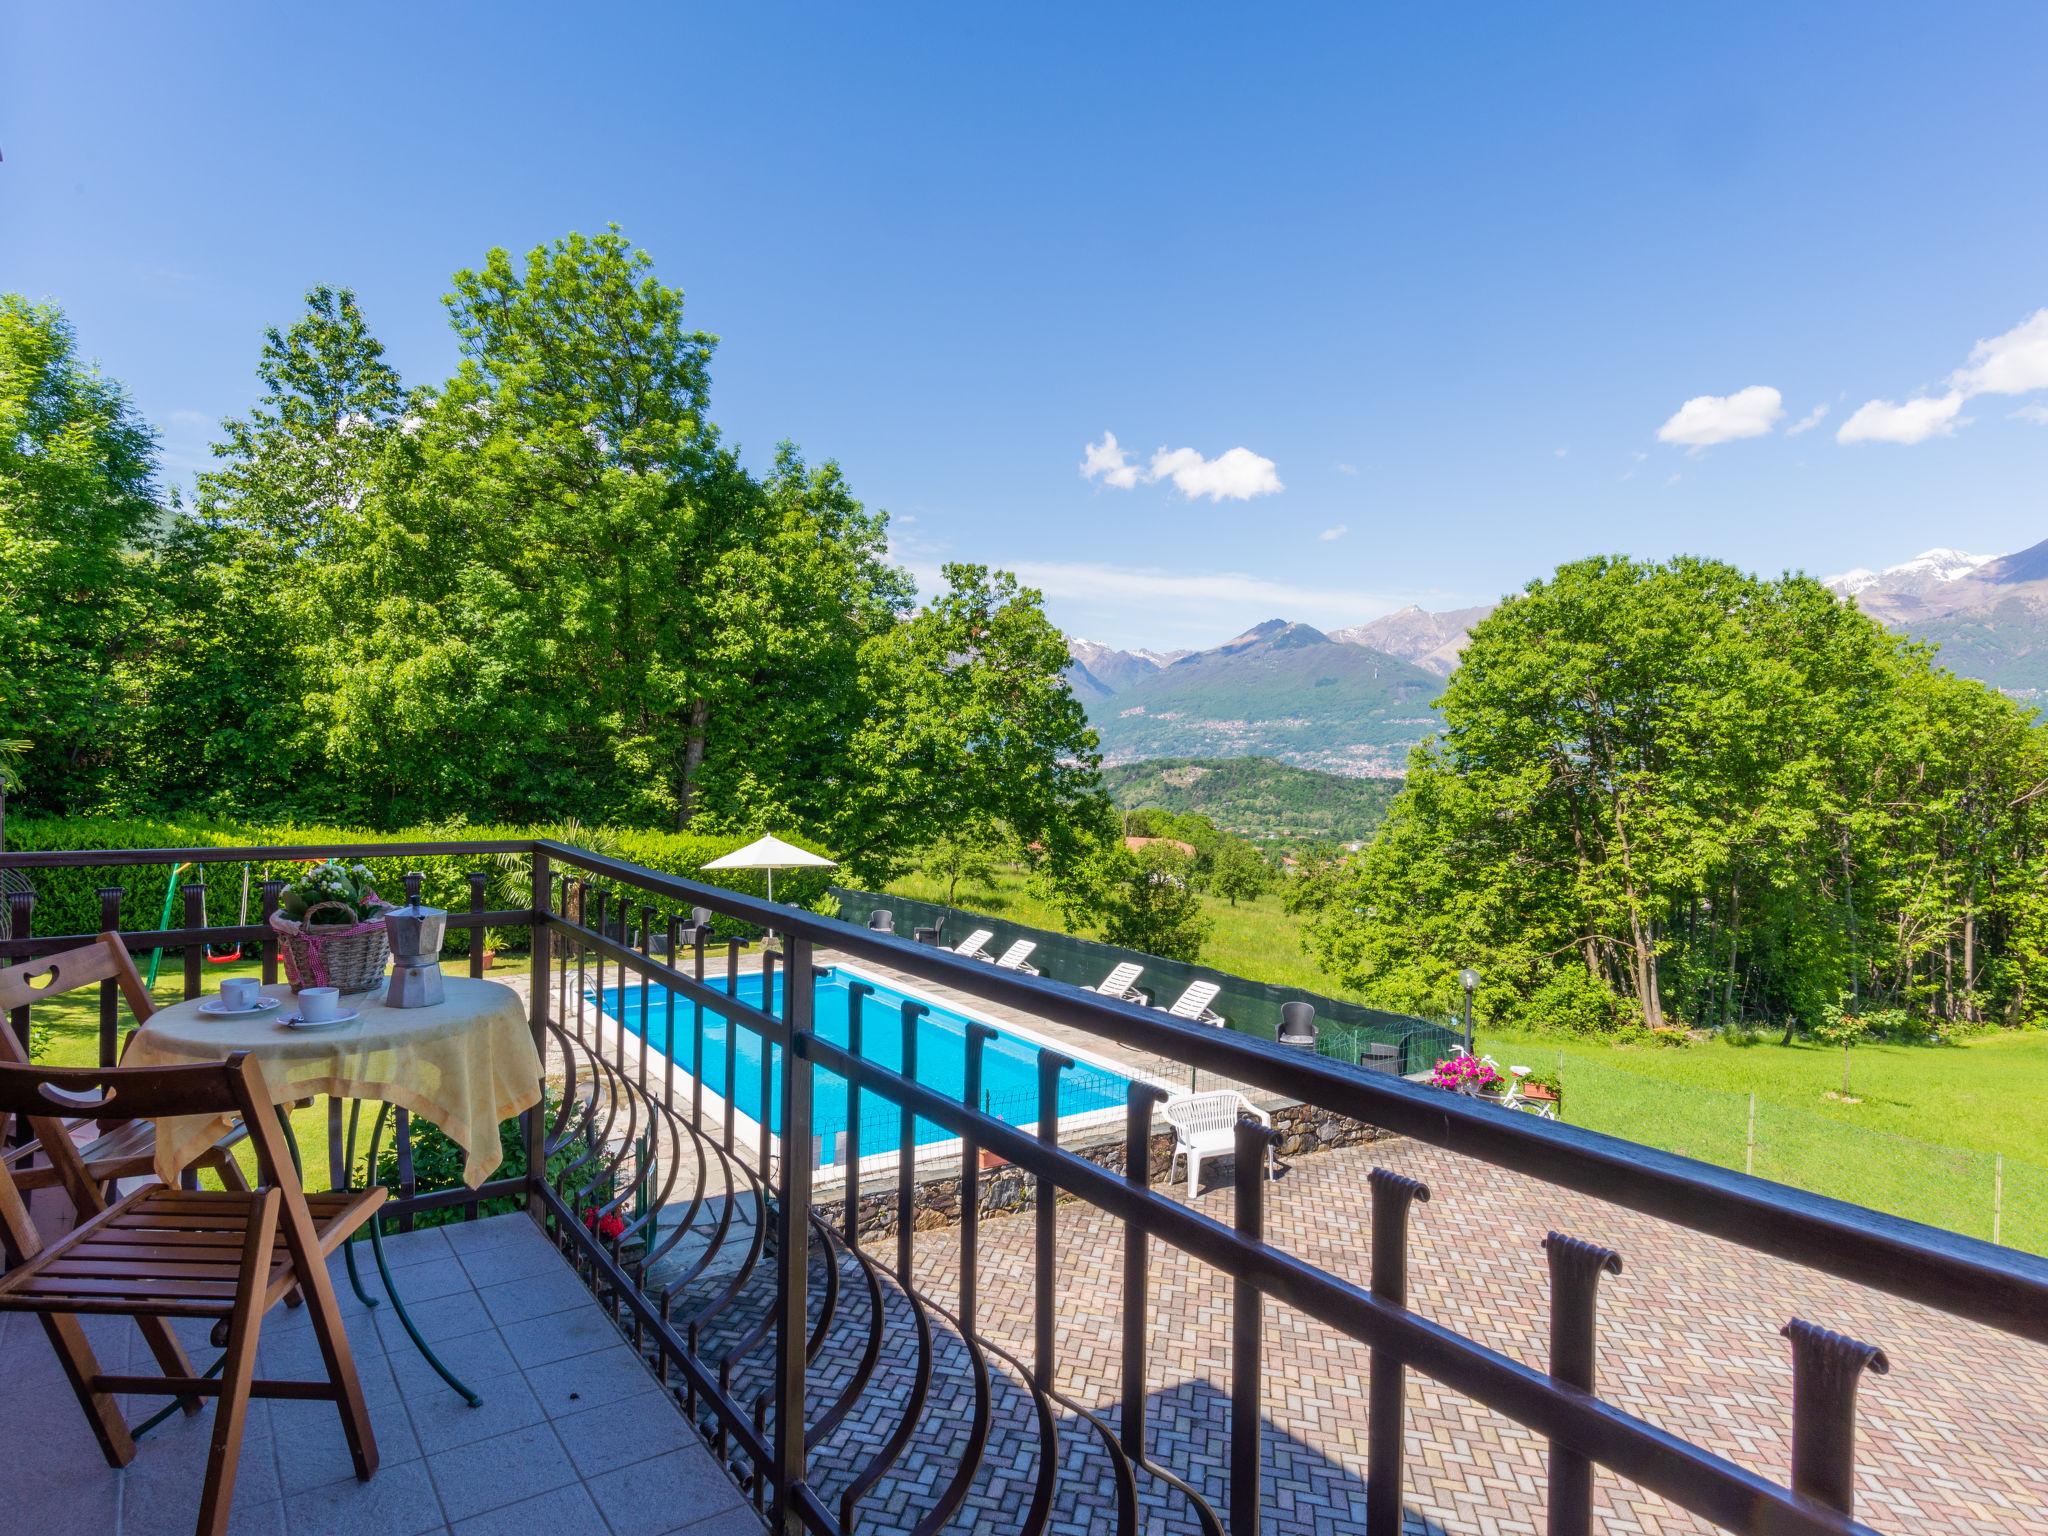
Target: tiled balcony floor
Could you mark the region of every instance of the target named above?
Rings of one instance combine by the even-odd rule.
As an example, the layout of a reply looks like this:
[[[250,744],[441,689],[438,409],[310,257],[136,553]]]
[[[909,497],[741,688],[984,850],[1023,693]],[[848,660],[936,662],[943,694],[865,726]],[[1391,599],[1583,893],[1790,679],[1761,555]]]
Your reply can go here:
[[[380,1452],[380,1469],[368,1484],[355,1481],[336,1409],[329,1403],[256,1400],[251,1406],[234,1509],[235,1531],[296,1536],[417,1536],[422,1533],[576,1536],[760,1536],[762,1523],[562,1258],[522,1214],[396,1236],[387,1243],[397,1282],[425,1336],[485,1400],[473,1410],[433,1376],[385,1305],[366,1313],[349,1288],[338,1257],[333,1268]],[[101,1457],[36,1318],[0,1317],[0,1394],[7,1446],[0,1530],[48,1535],[171,1536],[193,1530],[214,1411],[171,1419],[140,1442],[134,1463],[117,1473]],[[303,1311],[268,1313],[261,1337],[259,1375],[317,1376],[317,1356]],[[110,1319],[88,1324],[104,1369],[154,1369],[132,1322]],[[214,1358],[201,1330],[181,1328],[197,1363]],[[155,1398],[129,1401],[131,1423],[163,1405]],[[365,1251],[365,1285],[381,1294]]]

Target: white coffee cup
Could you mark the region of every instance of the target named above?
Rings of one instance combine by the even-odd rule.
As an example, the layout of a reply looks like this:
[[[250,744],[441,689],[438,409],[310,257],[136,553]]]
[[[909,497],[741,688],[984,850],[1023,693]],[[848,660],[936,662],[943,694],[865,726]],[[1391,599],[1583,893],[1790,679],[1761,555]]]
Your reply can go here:
[[[222,980],[219,987],[220,1006],[226,1009],[238,1011],[255,1006],[260,997],[260,982],[254,977],[230,977]]]
[[[339,1012],[339,991],[334,986],[302,988],[297,994],[300,1018],[308,1022],[318,1022],[334,1018]]]

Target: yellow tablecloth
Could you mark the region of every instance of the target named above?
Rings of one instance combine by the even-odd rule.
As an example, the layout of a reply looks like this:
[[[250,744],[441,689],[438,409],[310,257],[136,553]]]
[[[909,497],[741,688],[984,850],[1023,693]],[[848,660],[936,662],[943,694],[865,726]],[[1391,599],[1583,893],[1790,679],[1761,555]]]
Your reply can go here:
[[[123,1066],[171,1066],[223,1060],[238,1050],[256,1054],[272,1097],[279,1104],[319,1095],[387,1102],[436,1123],[466,1153],[465,1180],[472,1189],[486,1181],[502,1162],[498,1124],[541,1101],[541,1070],[523,1003],[513,990],[497,982],[447,977],[444,1002],[427,1008],[391,1009],[381,1005],[381,990],[340,999],[344,1009],[360,1009],[359,1020],[325,1030],[302,1031],[284,1027],[282,1019],[296,1011],[290,988],[282,983],[263,989],[283,1005],[264,1014],[219,1019],[199,1012],[201,999],[185,1000],[157,1012],[135,1036],[123,1059]],[[180,1116],[158,1123],[155,1169],[168,1185],[228,1128],[229,1121]]]

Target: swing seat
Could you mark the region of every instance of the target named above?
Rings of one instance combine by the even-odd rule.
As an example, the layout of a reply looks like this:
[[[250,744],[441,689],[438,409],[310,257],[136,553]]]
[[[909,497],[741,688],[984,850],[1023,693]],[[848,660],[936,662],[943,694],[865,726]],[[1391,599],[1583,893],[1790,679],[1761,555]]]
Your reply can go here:
[[[224,953],[216,953],[216,946],[207,946],[205,956],[207,963],[218,965],[235,963],[242,959],[241,947],[237,944]]]

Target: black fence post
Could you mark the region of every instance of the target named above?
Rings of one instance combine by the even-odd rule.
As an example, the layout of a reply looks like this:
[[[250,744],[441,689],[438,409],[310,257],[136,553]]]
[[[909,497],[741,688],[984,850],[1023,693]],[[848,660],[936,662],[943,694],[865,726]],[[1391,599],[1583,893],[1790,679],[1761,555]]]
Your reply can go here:
[[[468,929],[468,975],[473,978],[480,978],[484,972],[483,958],[486,946],[486,932],[480,925]],[[485,909],[485,899],[488,876],[485,871],[473,871],[468,874],[469,892],[469,909],[472,915],[481,914]]]
[[[1794,1390],[1792,1485],[1794,1492],[1813,1498],[1847,1515],[1853,1513],[1856,1412],[1858,1387],[1865,1368],[1878,1375],[1888,1374],[1889,1363],[1882,1349],[1794,1317],[1780,1332],[1792,1343]]]
[[[807,1052],[813,1024],[815,980],[810,939],[792,936],[785,939],[785,1020],[788,1038],[782,1054],[781,1186],[778,1195],[777,1230],[779,1274],[776,1352],[777,1388],[774,1452],[776,1462],[774,1528],[782,1536],[804,1536],[806,1528],[794,1493],[807,1479],[806,1430],[806,1376],[809,1221],[812,1198],[812,1063]],[[768,1118],[768,1106],[764,1100],[762,1116]]]
[[[531,856],[530,908],[529,1023],[536,1052],[541,1063],[544,1092],[549,1034],[550,931],[548,919],[552,903],[552,885],[548,854],[536,847]],[[537,1196],[546,1179],[545,1136],[545,1106],[544,1102],[525,1112],[522,1125],[528,1184],[527,1208],[535,1221],[545,1226],[546,1206]]]
[[[1124,1295],[1121,1375],[1123,1396],[1120,1428],[1123,1447],[1132,1462],[1141,1462],[1145,1455],[1147,1393],[1146,1346],[1149,1318],[1149,1241],[1141,1225],[1126,1221],[1124,1228]],[[1126,1096],[1125,1183],[1144,1192],[1151,1187],[1151,1131],[1155,1106],[1168,1095],[1151,1082],[1131,1081]]]
[[[1240,1278],[1233,1282],[1230,1428],[1231,1432],[1230,1520],[1231,1536],[1254,1536],[1261,1529],[1262,1369],[1263,1294],[1255,1283]],[[1249,1243],[1263,1243],[1264,1187],[1269,1150],[1275,1135],[1264,1122],[1248,1114],[1237,1119],[1235,1137],[1235,1227],[1240,1238]]]
[[[1402,1536],[1405,1366],[1387,1352],[1376,1348],[1370,1353],[1368,1385],[1368,1467],[1366,1527],[1369,1536]],[[1411,1204],[1431,1198],[1424,1183],[1378,1166],[1367,1175],[1371,1202],[1370,1288],[1376,1299],[1404,1309],[1407,1305],[1407,1240]]]
[[[261,912],[266,935],[260,942],[262,984],[266,986],[275,984],[278,978],[279,943],[274,930],[270,928],[270,919],[279,909],[285,882],[267,878],[261,884]]]
[[[117,1065],[120,1051],[118,986],[109,978],[99,985],[99,1063],[103,1068]],[[118,885],[99,889],[101,907],[100,926],[102,932],[117,932],[120,927],[124,888]]]
[[[1595,1383],[1598,1284],[1602,1274],[1621,1274],[1623,1261],[1614,1251],[1551,1231],[1544,1240],[1552,1286],[1550,1322],[1550,1373],[1555,1380],[1591,1394]],[[1593,1465],[1587,1457],[1551,1442],[1548,1502],[1550,1536],[1588,1536],[1592,1523]]]
[[[188,1000],[199,996],[203,988],[203,968],[206,944],[202,936],[186,943],[182,950],[183,970],[183,995]],[[206,926],[205,909],[205,883],[201,880],[183,884],[183,926],[189,929],[202,929]]]

